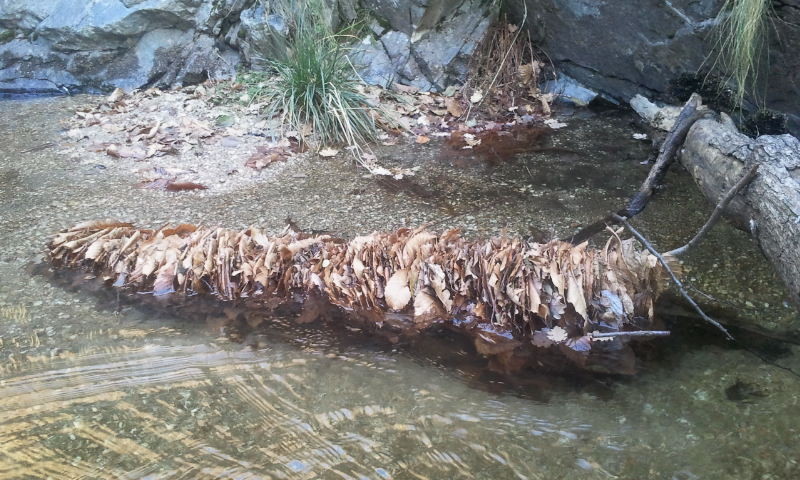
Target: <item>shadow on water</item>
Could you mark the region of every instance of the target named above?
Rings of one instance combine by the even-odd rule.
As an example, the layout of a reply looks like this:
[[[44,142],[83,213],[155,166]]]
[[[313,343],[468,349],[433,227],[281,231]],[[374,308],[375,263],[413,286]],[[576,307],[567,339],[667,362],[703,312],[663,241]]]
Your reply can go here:
[[[496,394],[508,394],[546,404],[554,397],[561,398],[564,393],[588,394],[604,401],[614,401],[616,386],[647,379],[648,375],[679,367],[683,358],[692,352],[712,347],[728,350],[745,350],[753,354],[754,360],[780,367],[776,362],[793,354],[789,345],[800,345],[800,335],[790,333],[783,336],[731,326],[736,342],[726,341],[715,328],[681,312],[683,307],[677,302],[661,301],[657,310],[668,312],[661,317],[672,336],[632,344],[637,358],[637,376],[633,377],[587,372],[566,366],[555,370],[544,364],[541,371],[530,368],[514,373],[506,373],[480,354],[471,340],[444,328],[433,327],[417,335],[400,339],[377,334],[365,328],[354,327],[347,314],[337,307],[312,303],[305,307],[302,300],[278,303],[268,311],[258,312],[236,302],[224,302],[198,295],[189,297],[178,295],[158,297],[143,293],[134,294],[109,287],[108,283],[79,271],[54,271],[45,264],[31,266],[31,273],[44,276],[54,285],[72,292],[91,295],[100,311],[119,312],[131,308],[137,311],[144,322],[172,325],[181,329],[204,332],[208,335],[222,335],[231,342],[248,346],[257,351],[278,343],[306,351],[312,350],[327,355],[351,354],[362,355],[402,355],[425,368],[432,368],[475,389]],[[734,399],[761,395],[756,387],[736,381],[729,394]]]
[[[650,344],[640,344],[634,348],[641,368],[641,375],[680,368],[683,360],[690,353],[706,349],[715,349],[746,352],[751,357],[753,362],[767,365],[773,368],[785,370],[800,380],[800,373],[780,364],[782,360],[789,360],[794,356],[793,347],[800,345],[800,331],[777,332],[759,329],[749,325],[742,324],[732,317],[736,313],[721,308],[715,309],[706,308],[707,312],[723,323],[735,340],[728,340],[713,326],[705,322],[678,297],[670,294],[662,295],[655,309],[671,334],[660,342],[656,348],[649,348]],[[745,388],[740,385],[736,389]]]
[[[79,271],[54,271],[45,263],[32,267],[32,274],[45,276],[55,287],[94,298],[96,310],[117,313],[132,309],[140,314],[135,316],[145,323],[166,325],[211,336],[222,335],[231,342],[246,345],[256,350],[267,348],[277,343],[306,351],[311,350],[324,354],[387,355],[402,355],[426,368],[433,368],[474,388],[487,392],[510,394],[545,404],[555,395],[571,392],[586,393],[602,399],[612,400],[614,381],[621,381],[623,377],[595,374],[578,370],[566,365],[555,372],[547,368],[540,372],[531,369],[515,374],[507,374],[478,353],[472,341],[447,329],[433,327],[417,335],[397,337],[383,335],[355,325],[347,313],[335,306],[311,304],[307,309],[301,301],[282,302],[258,312],[236,302],[223,302],[203,296],[173,295],[158,297],[149,294],[118,291],[100,279]]]

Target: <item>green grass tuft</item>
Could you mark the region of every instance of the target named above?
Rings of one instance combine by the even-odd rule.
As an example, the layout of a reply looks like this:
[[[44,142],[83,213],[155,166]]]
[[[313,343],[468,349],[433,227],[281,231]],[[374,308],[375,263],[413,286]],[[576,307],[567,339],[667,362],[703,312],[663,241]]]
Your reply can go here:
[[[745,97],[750,92],[754,93],[754,89],[757,84],[760,58],[765,48],[768,17],[770,8],[769,0],[727,0],[719,15],[720,22],[718,28],[719,37],[718,41],[719,55],[718,60],[721,66],[735,86],[734,99],[740,108]]]
[[[280,115],[284,124],[300,132],[305,130],[305,125],[311,125],[318,141],[324,145],[334,144],[361,145],[376,138],[377,130],[372,108],[367,99],[358,89],[359,79],[347,57],[348,47],[333,33],[320,1],[307,2],[296,11],[290,45],[290,52],[285,60],[272,60],[268,62],[275,75],[258,93],[264,97],[269,115]]]

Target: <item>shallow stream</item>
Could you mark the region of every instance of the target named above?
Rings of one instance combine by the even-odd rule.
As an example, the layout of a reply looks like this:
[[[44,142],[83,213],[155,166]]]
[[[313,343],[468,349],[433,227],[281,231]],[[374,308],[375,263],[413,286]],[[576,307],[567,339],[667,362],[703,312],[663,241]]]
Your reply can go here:
[[[91,97],[0,101],[0,479],[47,478],[503,479],[788,479],[800,477],[800,377],[800,349],[795,342],[800,323],[774,273],[746,235],[722,224],[684,264],[688,282],[718,299],[701,299],[725,321],[746,327],[740,344],[729,344],[683,315],[679,304],[664,303],[662,314],[677,322],[673,339],[655,341],[640,359],[638,374],[633,378],[552,377],[541,371],[513,379],[489,372],[470,347],[448,338],[425,339],[412,346],[391,346],[320,326],[298,326],[289,318],[279,318],[242,343],[215,317],[181,318],[56,284],[35,272],[48,237],[60,229],[87,219],[116,218],[150,226],[182,221],[243,227],[254,223],[276,232],[290,219],[302,228],[346,236],[432,222],[435,229],[462,227],[467,235],[515,234],[542,240],[569,234],[620,205],[646,174],[649,145],[631,137],[644,129],[628,113],[567,111],[564,129],[521,139],[525,152],[505,147],[466,153],[441,144],[388,147],[379,153],[384,162],[420,169],[405,181],[376,181],[345,160],[315,158],[289,162],[267,182],[231,193],[195,192],[169,193],[137,189],[133,177],[113,172],[106,165],[70,160],[62,152],[61,122]],[[704,221],[710,209],[685,172],[675,168],[664,189],[636,224],[663,250],[682,244]]]

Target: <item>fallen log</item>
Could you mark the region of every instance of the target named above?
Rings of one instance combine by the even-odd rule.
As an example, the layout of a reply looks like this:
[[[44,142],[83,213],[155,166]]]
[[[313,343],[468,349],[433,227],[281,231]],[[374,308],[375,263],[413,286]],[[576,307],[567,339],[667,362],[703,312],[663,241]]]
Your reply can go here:
[[[582,369],[615,373],[633,374],[631,341],[666,334],[654,319],[654,304],[663,284],[663,269],[655,257],[631,240],[622,240],[614,233],[602,249],[556,241],[541,245],[507,237],[474,242],[463,239],[455,229],[437,235],[422,229],[370,234],[347,241],[326,236],[307,236],[288,229],[278,236],[268,236],[254,227],[240,231],[182,225],[174,228],[140,229],[123,222],[88,222],[59,233],[48,245],[48,258],[55,267],[90,270],[118,289],[157,296],[189,296],[198,294],[263,309],[297,298],[320,298],[344,310],[373,331],[410,336],[437,325],[471,336],[479,352],[493,358],[506,370],[540,364],[541,357],[557,352]]]
[[[751,233],[790,291],[792,303],[800,307],[800,207],[800,141],[791,135],[763,136],[753,139],[740,133],[728,116],[721,114],[719,119],[703,119],[696,122],[688,132],[679,160],[690,173],[702,192],[712,204],[720,204],[731,189],[754,165],[758,165],[758,174],[724,207],[724,214],[738,227]]]
[[[764,135],[754,139],[740,133],[731,119],[723,113],[716,119],[708,118],[696,121],[688,132],[680,154],[680,161],[692,176],[702,192],[711,203],[718,205],[725,215],[736,226],[751,233],[788,288],[792,302],[800,308],[800,244],[800,140],[790,135]],[[631,101],[631,106],[654,127],[670,131],[676,123],[676,107],[659,107],[638,94]],[[735,187],[739,181],[743,182],[742,191],[726,199],[729,193],[738,191]],[[711,218],[708,225],[717,220]],[[698,241],[704,232],[698,233]]]

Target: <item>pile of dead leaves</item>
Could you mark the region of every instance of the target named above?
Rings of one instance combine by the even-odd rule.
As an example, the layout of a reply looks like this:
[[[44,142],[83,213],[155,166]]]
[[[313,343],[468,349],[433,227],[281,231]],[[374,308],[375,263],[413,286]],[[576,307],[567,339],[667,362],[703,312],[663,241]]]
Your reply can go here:
[[[299,144],[300,133],[281,132],[277,122],[268,120],[260,113],[257,106],[232,105],[222,106],[214,105],[210,99],[215,87],[209,84],[170,90],[150,89],[126,93],[118,89],[113,94],[85,107],[66,122],[66,138],[61,151],[84,164],[97,165],[111,173],[134,174],[139,177],[136,183],[143,188],[171,191],[185,191],[190,184],[204,185],[209,191],[230,190],[261,180],[282,169],[277,164],[295,158],[305,151]]]
[[[523,58],[530,58],[530,53],[511,55],[502,71],[514,70],[513,82],[503,77],[501,83],[483,85],[478,83],[478,76],[465,87],[451,86],[441,92],[423,91],[415,87],[395,83],[388,89],[370,85],[359,85],[359,91],[374,109],[376,122],[383,131],[378,140],[384,145],[395,145],[402,137],[412,137],[417,144],[427,144],[435,137],[449,137],[455,132],[471,134],[486,130],[509,129],[544,121],[550,114],[550,105],[554,96],[538,91],[539,76],[544,64],[534,59],[521,64]],[[249,91],[243,101],[257,109],[263,107],[263,103],[259,103],[258,90],[234,81],[217,83],[213,85],[216,101],[232,101],[236,92]],[[266,81],[268,77],[257,75],[258,81]],[[311,130],[304,136],[314,141]],[[378,174],[386,174],[379,170]]]
[[[287,136],[276,142],[272,142],[267,144],[257,146],[255,152],[245,161],[245,166],[259,171],[273,163],[285,161],[294,155],[303,151],[303,147],[298,138],[293,136],[289,137]]]
[[[467,95],[467,89],[451,87],[441,93],[421,91],[416,88],[395,84],[389,90],[372,86],[363,88],[363,93],[382,113],[379,124],[385,132],[379,138],[383,145],[394,145],[400,136],[412,136],[417,144],[426,144],[436,137],[451,138],[455,136],[462,138],[464,133],[469,135],[488,130],[508,130],[545,121],[550,113],[549,103],[553,100],[551,96],[537,94],[533,100],[497,111],[493,105],[489,113],[490,102],[485,102],[481,91],[472,89],[472,95]],[[470,142],[465,142],[464,146],[470,146]]]
[[[78,136],[83,134],[82,128],[99,126],[109,133],[118,133],[124,136],[124,141],[119,143],[99,144],[90,147],[97,151],[103,150],[110,156],[116,158],[131,158],[137,160],[166,155],[176,155],[197,145],[200,139],[211,137],[215,132],[214,126],[209,122],[190,116],[183,116],[176,118],[165,117],[158,119],[153,119],[147,123],[132,123],[114,121],[116,117],[130,112],[140,107],[143,100],[161,97],[165,93],[157,89],[138,91],[130,95],[118,88],[95,108],[76,112],[74,122],[76,128],[67,132],[67,136]],[[170,105],[165,100],[165,108]]]
[[[217,82],[167,91],[155,89],[140,90],[127,93],[119,89],[93,107],[78,111],[68,123],[67,137],[83,148],[112,158],[151,164],[152,168],[144,168],[142,183],[148,185],[153,182],[191,182],[219,188],[216,179],[223,178],[226,185],[237,183],[240,165],[257,172],[284,161],[310,148],[324,157],[348,151],[372,174],[399,178],[415,174],[411,169],[386,168],[367,145],[321,145],[315,139],[311,127],[295,133],[285,131],[278,118],[267,118],[257,89],[246,89],[248,93],[242,96],[243,85],[234,82]],[[521,65],[520,79],[532,95],[496,112],[494,100],[489,102],[479,87],[449,87],[443,92],[429,92],[397,84],[388,89],[363,85],[358,87],[373,109],[376,122],[383,131],[377,139],[384,145],[393,145],[402,140],[424,145],[441,136],[468,149],[480,144],[482,132],[491,131],[510,131],[522,125],[532,125],[547,121],[549,97],[539,95],[535,88],[538,64]],[[151,172],[160,169],[176,171],[168,177],[152,178]],[[503,84],[486,90],[487,95],[509,87]],[[268,78],[263,73],[256,78]]]
[[[86,268],[112,282],[114,286],[156,295],[205,293],[226,301],[240,298],[289,299],[296,293],[321,294],[336,306],[363,312],[398,312],[408,316],[414,329],[424,329],[435,323],[481,322],[540,348],[557,344],[577,352],[588,352],[594,343],[608,338],[593,337],[593,333],[647,329],[653,317],[653,305],[660,288],[661,269],[653,256],[613,234],[602,250],[560,242],[538,244],[505,237],[475,242],[466,241],[455,229],[438,235],[422,229],[401,229],[392,233],[375,233],[346,241],[325,236],[309,237],[288,229],[278,236],[269,236],[254,227],[240,231],[184,225],[156,230],[139,229],[125,222],[92,222],[80,224],[57,235],[49,245],[49,260],[56,266]]]

